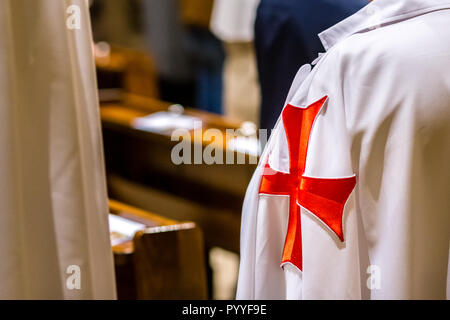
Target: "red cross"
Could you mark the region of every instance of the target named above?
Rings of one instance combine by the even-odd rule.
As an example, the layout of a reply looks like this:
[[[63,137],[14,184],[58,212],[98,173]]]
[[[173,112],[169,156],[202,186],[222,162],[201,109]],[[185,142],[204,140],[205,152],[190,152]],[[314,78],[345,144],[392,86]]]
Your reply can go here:
[[[289,262],[303,271],[300,205],[308,210],[323,222],[336,234],[340,241],[344,241],[342,219],[344,206],[356,183],[356,176],[332,179],[326,178],[313,178],[303,176],[304,172],[310,134],[316,118],[323,105],[328,97],[326,96],[306,108],[295,107],[288,104],[283,111],[282,117],[287,139],[289,151],[289,173],[275,171],[266,163],[259,190],[259,194],[289,195],[289,220],[282,258],[282,264]]]

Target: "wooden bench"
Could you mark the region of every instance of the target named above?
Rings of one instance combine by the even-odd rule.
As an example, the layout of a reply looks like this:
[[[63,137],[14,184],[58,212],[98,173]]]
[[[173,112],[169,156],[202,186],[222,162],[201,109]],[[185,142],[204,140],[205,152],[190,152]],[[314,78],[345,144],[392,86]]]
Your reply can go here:
[[[207,299],[207,291],[206,270],[204,256],[204,244],[201,230],[192,222],[180,222],[162,217],[121,203],[110,199],[110,212],[115,215],[145,225],[145,229],[137,232],[132,239],[113,246],[118,297],[120,299]]]
[[[149,53],[142,51],[118,47],[111,47],[107,44],[102,44],[106,47],[101,50],[102,46],[97,45],[95,52],[95,59],[97,71],[98,84],[100,89],[121,89],[128,93],[137,94],[149,97],[157,98],[159,95],[158,81],[156,69],[154,62]],[[103,92],[110,93],[115,91],[107,90]]]
[[[204,233],[207,247],[217,246],[239,253],[240,213],[245,191],[256,166],[256,158],[245,153],[245,164],[221,164],[175,165],[171,159],[171,150],[179,142],[171,141],[170,133],[162,134],[136,129],[132,124],[135,119],[160,111],[166,111],[171,104],[154,99],[136,95],[122,94],[119,101],[105,101],[101,103],[101,116],[102,120],[109,193],[111,197],[153,212],[159,212],[172,219],[193,221],[201,227]],[[203,120],[204,128],[215,128],[225,133],[226,129],[239,129],[241,122],[208,113],[186,108],[185,113]],[[235,159],[242,154],[229,148],[226,140],[216,142],[226,152],[232,153]],[[192,144],[205,144],[203,139],[199,141],[192,135]]]

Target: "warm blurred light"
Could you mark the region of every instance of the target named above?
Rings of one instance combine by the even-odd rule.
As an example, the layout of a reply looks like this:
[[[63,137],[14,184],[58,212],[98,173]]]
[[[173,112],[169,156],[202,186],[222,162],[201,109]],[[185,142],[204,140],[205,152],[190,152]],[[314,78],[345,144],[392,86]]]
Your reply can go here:
[[[168,108],[169,112],[176,114],[178,114],[180,115],[184,113],[184,107],[182,105],[178,104],[174,104],[172,105]]]
[[[239,131],[242,135],[247,136],[252,136],[256,135],[257,131],[257,127],[256,124],[250,121],[244,121],[239,129]]]
[[[109,57],[111,53],[111,49],[110,45],[106,42],[102,41],[95,44],[94,51],[95,57],[103,59],[103,58],[107,58]]]

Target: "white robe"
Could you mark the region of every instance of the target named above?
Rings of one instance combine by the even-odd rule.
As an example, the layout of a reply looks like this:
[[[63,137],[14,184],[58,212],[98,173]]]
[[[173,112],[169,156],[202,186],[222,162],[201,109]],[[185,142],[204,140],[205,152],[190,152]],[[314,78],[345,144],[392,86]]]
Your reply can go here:
[[[288,221],[289,196],[259,194],[263,166],[258,167],[248,188],[243,208],[241,239],[241,261],[237,295],[240,299],[445,299],[449,288],[450,187],[450,0],[376,0],[355,14],[319,35],[327,51],[312,70],[307,66],[300,68],[286,102],[303,109],[326,95],[328,99],[315,122],[310,135],[304,176],[326,178],[348,177],[356,173],[357,183],[346,203],[343,216],[344,242],[340,241],[313,213],[301,207],[303,271],[290,264],[280,265]],[[268,155],[271,169],[281,172],[289,172],[289,154],[283,122],[279,120],[261,159],[263,164]]]
[[[112,299],[116,297],[112,253],[110,245],[107,216],[108,212],[95,72],[92,51],[92,43],[88,9],[86,0],[1,0],[0,8],[0,156],[0,299]],[[73,13],[65,12],[70,5],[77,5],[80,9],[80,29],[67,29],[66,21]],[[76,27],[76,20],[68,24]]]
[[[221,40],[227,42],[249,42],[253,41],[254,35],[254,23],[256,16],[256,11],[260,0],[215,0],[211,20],[210,27],[213,33]]]

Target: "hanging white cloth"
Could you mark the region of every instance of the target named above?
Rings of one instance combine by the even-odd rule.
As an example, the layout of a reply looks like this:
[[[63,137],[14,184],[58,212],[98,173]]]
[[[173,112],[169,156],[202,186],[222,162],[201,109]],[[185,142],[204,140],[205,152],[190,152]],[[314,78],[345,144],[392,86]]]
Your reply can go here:
[[[107,215],[108,211],[95,72],[92,51],[91,31],[87,1],[83,0],[1,0],[0,8],[0,102],[0,299],[114,299],[116,295],[112,254],[110,245]]]
[[[327,51],[312,70],[307,66],[302,67],[295,80],[282,115],[261,158],[261,162],[251,181],[244,201],[241,232],[241,260],[237,299],[448,299],[449,274],[450,206],[450,40],[450,0],[375,0],[362,10],[319,35]],[[347,181],[352,181],[352,189],[345,190]]]

